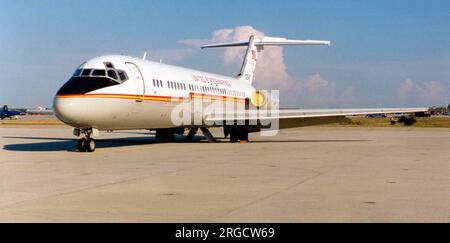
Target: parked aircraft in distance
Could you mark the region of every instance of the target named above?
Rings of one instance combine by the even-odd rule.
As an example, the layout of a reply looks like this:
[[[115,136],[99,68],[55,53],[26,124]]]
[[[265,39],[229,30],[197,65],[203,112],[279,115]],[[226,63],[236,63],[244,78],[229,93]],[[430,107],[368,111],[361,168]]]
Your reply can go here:
[[[258,53],[268,46],[291,45],[330,45],[330,41],[302,40],[290,40],[283,38],[265,37],[261,40],[252,35],[247,41],[206,45],[202,48],[232,47],[245,46],[247,50],[240,72],[235,78],[179,67],[127,56],[117,55],[102,56],[89,60],[78,67],[69,81],[60,88],[54,99],[54,112],[60,120],[74,128],[74,134],[80,137],[77,146],[80,152],[93,152],[96,147],[94,138],[100,130],[113,130],[144,129],[156,131],[156,138],[163,141],[172,140],[175,134],[182,134],[188,129],[187,139],[193,138],[199,128],[209,141],[216,141],[207,128],[217,126],[223,127],[225,135],[230,135],[230,142],[247,142],[249,132],[263,131],[270,128],[280,129],[338,122],[351,115],[364,115],[378,113],[419,112],[429,110],[425,108],[329,109],[314,109],[282,110],[278,109],[279,98],[272,92],[259,90],[252,85]]]
[[[53,115],[54,113],[55,112],[51,109],[43,107],[38,106],[37,108],[27,109],[25,110],[26,114],[33,115]]]
[[[22,115],[23,113],[19,111],[13,110],[9,110],[9,109],[7,105],[4,105],[0,111],[0,119],[2,120],[5,119],[3,118],[18,119],[19,115]]]

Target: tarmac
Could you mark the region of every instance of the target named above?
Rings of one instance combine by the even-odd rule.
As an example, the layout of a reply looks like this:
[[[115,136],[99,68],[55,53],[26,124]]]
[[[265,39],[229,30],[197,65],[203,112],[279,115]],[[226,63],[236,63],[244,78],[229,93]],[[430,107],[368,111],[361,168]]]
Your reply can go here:
[[[0,222],[450,222],[450,128],[360,128],[314,127],[283,130],[277,137],[262,137],[255,133],[250,136],[251,143],[243,144],[232,144],[224,141],[212,144],[200,140],[201,136],[190,142],[184,142],[180,137],[175,143],[155,143],[153,136],[147,131],[102,132],[97,144],[99,148],[93,153],[80,153],[75,150],[75,140],[69,127],[63,126],[0,126]],[[220,130],[214,130],[215,135],[220,136]]]

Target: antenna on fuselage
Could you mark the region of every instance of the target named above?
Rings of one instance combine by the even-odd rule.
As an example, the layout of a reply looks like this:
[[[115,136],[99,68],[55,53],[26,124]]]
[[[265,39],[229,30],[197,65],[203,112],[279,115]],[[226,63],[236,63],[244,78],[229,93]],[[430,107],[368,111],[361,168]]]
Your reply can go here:
[[[145,52],[142,58],[142,60],[144,60],[145,61],[147,56],[147,52]]]

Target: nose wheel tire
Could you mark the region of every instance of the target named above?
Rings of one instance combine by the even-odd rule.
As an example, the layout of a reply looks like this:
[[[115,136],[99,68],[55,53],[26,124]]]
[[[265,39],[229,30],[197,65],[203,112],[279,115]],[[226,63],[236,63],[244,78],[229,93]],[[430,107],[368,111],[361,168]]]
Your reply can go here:
[[[96,144],[94,139],[90,138],[86,139],[87,138],[83,138],[78,140],[77,147],[79,152],[94,152],[96,148]]]
[[[85,152],[85,145],[86,141],[83,137],[83,139],[79,139],[77,143],[77,147],[79,152]]]
[[[96,144],[94,139],[88,139],[86,143],[86,151],[89,152],[94,152],[96,148]]]

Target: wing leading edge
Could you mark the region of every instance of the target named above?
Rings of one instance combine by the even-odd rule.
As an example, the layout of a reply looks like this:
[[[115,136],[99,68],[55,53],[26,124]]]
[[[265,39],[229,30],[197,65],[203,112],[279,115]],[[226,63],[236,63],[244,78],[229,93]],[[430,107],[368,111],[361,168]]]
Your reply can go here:
[[[428,108],[379,108],[375,109],[294,109],[274,111],[266,110],[250,110],[243,112],[215,114],[207,115],[205,121],[210,124],[213,123],[217,124],[225,122],[239,122],[244,123],[249,126],[264,127],[260,124],[268,124],[278,120],[280,129],[306,126],[333,123],[345,121],[346,116],[351,116],[375,114],[385,114],[406,113],[425,112],[429,110]]]

